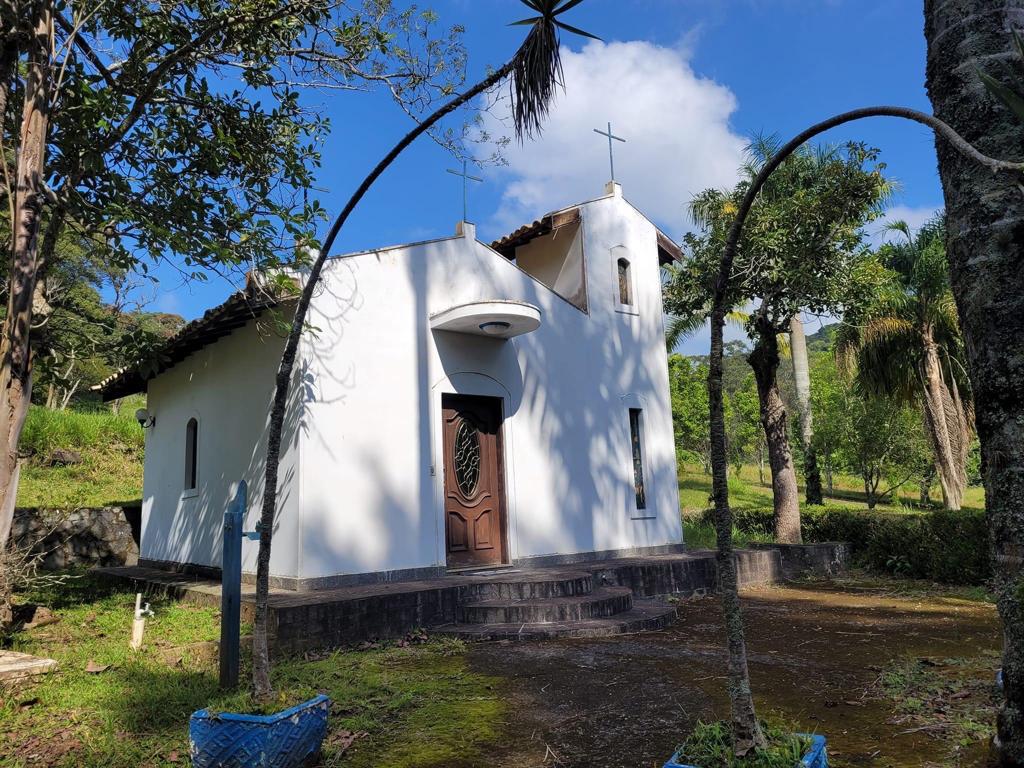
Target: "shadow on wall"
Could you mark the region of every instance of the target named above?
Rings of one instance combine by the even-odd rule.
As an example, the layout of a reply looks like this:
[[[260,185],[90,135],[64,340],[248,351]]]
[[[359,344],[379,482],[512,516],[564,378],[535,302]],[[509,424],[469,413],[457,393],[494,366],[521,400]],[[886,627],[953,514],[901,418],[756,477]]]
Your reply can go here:
[[[273,323],[258,323],[261,340],[268,348],[256,359],[241,357],[239,377],[246,386],[261,385],[253,397],[259,404],[255,409],[236,402],[228,384],[222,383],[217,388],[218,411],[199,415],[198,442],[199,467],[197,488],[193,494],[183,491],[184,468],[179,477],[173,470],[162,475],[164,482],[178,482],[177,488],[145,489],[155,499],[146,522],[142,556],[149,560],[219,567],[221,562],[223,515],[240,479],[245,479],[249,488],[248,509],[243,522],[244,530],[253,531],[260,516],[266,459],[266,444],[276,368],[284,341],[273,333]],[[297,509],[296,489],[297,478],[294,460],[281,463],[278,484],[278,509]],[[299,408],[289,407],[283,424],[282,455],[294,456],[301,424]],[[176,428],[180,422],[181,451],[171,439],[163,447],[171,458],[184,455],[185,418],[176,410],[165,415],[158,427],[172,420]],[[187,385],[202,387],[207,376],[222,376],[223,366],[232,365],[220,349],[217,366],[206,369]],[[273,552],[273,563],[296,562],[295,553],[286,551],[295,542],[282,541]],[[243,571],[255,570],[257,545],[243,543]],[[245,428],[254,420],[262,420],[262,425],[251,442],[240,443],[238,435],[247,435]],[[296,524],[278,514],[273,525],[275,534]],[[273,575],[293,575],[294,565],[283,569],[272,564]],[[160,503],[177,505],[171,513],[157,507]],[[295,380],[301,383],[302,371],[296,371]]]
[[[358,509],[347,528],[326,525],[303,538],[302,563],[345,564],[333,573],[445,564],[443,502],[435,492],[442,471],[435,453],[439,444],[438,383],[447,380],[455,393],[482,394],[471,382],[474,375],[494,379],[507,393],[505,419],[510,428],[505,451],[544,457],[544,476],[526,475],[521,459],[506,463],[511,554],[551,554],[601,549],[609,540],[639,547],[678,539],[678,510],[665,508],[675,497],[674,447],[670,438],[665,450],[652,451],[650,435],[644,448],[649,511],[635,509],[627,395],[667,389],[664,345],[648,343],[635,355],[631,351],[662,328],[660,296],[652,298],[651,285],[660,291],[656,247],[652,238],[650,254],[633,254],[633,268],[649,270],[636,314],[616,312],[611,248],[593,245],[585,252],[589,274],[607,273],[589,295],[590,315],[580,311],[496,253],[462,241],[443,240],[398,256],[386,251],[331,260],[318,306],[331,314],[315,321],[320,330],[307,340],[309,356],[322,381],[309,371],[303,381],[305,402],[317,406],[342,405],[339,436],[314,430],[313,450],[322,451],[339,474],[332,478],[335,493],[311,496],[302,513],[325,523]],[[504,341],[428,329],[428,315],[460,302],[498,298],[523,301],[539,306],[545,314],[541,329],[531,335]],[[396,446],[396,456],[415,441],[414,461],[392,459],[385,450],[341,451],[331,443],[363,428],[366,403],[382,410],[399,409],[417,424],[380,420],[395,432],[380,431],[379,440]],[[416,402],[389,402],[375,392],[374,378],[392,364]],[[541,497],[556,514],[526,517],[524,507]],[[370,354],[358,335],[369,330],[382,341]],[[392,293],[378,293],[383,268],[394,286]],[[357,476],[364,491],[354,492],[348,479]],[[465,273],[453,265],[465,253]],[[403,307],[407,290],[413,307]]]

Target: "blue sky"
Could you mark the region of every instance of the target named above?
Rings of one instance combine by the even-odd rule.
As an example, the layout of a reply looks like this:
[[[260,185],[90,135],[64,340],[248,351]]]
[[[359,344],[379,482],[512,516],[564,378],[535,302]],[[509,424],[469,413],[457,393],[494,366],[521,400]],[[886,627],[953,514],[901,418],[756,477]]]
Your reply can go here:
[[[507,148],[508,167],[475,170],[486,182],[471,187],[470,218],[478,223],[480,239],[490,239],[552,208],[598,194],[608,175],[606,142],[590,130],[609,121],[628,142],[616,146],[616,174],[628,196],[674,237],[688,227],[683,208],[690,194],[708,186],[730,184],[744,139],[754,133],[776,133],[785,138],[821,118],[853,107],[890,102],[930,111],[924,88],[925,51],[921,0],[586,0],[565,18],[604,39],[603,45],[566,35],[566,95],[557,102],[543,139],[532,144]],[[445,172],[457,162],[429,140],[419,140],[368,194],[338,241],[336,252],[447,235],[461,216],[461,181]],[[382,94],[313,94],[306,100],[331,118],[333,127],[319,176],[320,199],[332,216],[362,176],[409,127],[409,120]],[[859,140],[880,148],[890,176],[900,184],[892,215],[917,224],[942,205],[933,142],[927,130],[902,121],[879,119],[832,132],[828,141]],[[479,77],[488,65],[499,65],[517,47],[523,28],[506,25],[530,12],[516,0],[432,0],[442,23],[464,24],[471,81]],[[164,268],[159,293],[149,308],[196,317],[235,288],[221,277],[199,285],[184,285]],[[698,335],[683,350],[702,354],[707,343]],[[496,134],[506,130],[499,118],[487,118]]]

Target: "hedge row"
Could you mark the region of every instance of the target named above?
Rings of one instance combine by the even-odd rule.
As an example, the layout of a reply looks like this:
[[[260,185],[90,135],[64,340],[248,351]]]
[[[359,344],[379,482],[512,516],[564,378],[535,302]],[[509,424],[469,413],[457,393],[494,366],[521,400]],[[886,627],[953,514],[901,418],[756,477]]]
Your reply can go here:
[[[984,516],[980,513],[941,511],[898,514],[863,511],[833,506],[805,507],[801,510],[802,534],[805,542],[842,541],[851,543],[854,560],[859,565],[903,577],[924,579],[947,583],[981,585],[987,581],[991,573],[988,552],[988,535]],[[770,507],[738,507],[733,509],[735,527],[744,532],[771,535],[773,515]],[[704,512],[706,522],[713,522],[712,512]]]

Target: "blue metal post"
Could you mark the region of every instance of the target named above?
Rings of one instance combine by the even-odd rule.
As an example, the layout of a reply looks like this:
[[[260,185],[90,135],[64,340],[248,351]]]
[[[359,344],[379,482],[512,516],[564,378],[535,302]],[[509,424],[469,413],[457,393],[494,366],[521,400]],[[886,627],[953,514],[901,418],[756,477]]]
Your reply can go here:
[[[222,569],[221,634],[220,649],[220,687],[225,688],[237,687],[239,675],[241,577],[241,551],[243,518],[247,503],[247,485],[243,480],[238,483],[237,491],[224,515],[223,534]]]

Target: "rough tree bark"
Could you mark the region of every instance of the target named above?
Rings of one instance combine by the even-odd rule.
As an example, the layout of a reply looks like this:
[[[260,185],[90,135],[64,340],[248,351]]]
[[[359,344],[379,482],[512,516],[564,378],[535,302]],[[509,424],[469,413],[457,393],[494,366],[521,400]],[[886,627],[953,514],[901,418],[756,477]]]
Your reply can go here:
[[[51,8],[49,2],[37,2],[30,5],[35,15],[31,34],[25,43],[27,51],[24,99],[15,174],[15,197],[11,256],[9,266],[9,295],[0,344],[0,438],[4,441],[0,450],[0,548],[6,544],[13,516],[18,480],[18,442],[28,410],[31,394],[31,360],[30,337],[32,305],[36,287],[38,242],[44,199],[44,166],[50,108],[52,28]]]
[[[300,338],[305,326],[305,318],[324,264],[342,227],[353,210],[376,180],[411,143],[446,116],[506,78],[518,63],[514,58],[477,84],[445,104],[413,129],[380,161],[362,182],[333,223],[311,268],[298,301],[276,377],[274,396],[269,421],[263,500],[259,525],[260,543],[257,560],[256,599],[253,632],[253,692],[259,698],[268,698],[272,693],[268,648],[267,605],[273,524],[276,510],[279,461],[283,426],[293,370]]]
[[[821,478],[815,449],[813,443],[813,416],[811,402],[809,363],[804,327],[800,315],[794,315],[790,322],[790,349],[794,372],[796,394],[800,425],[800,435],[804,458],[805,496],[807,504],[821,505],[823,501]]]
[[[775,541],[782,543],[801,543],[799,499],[799,492],[788,432],[788,418],[777,380],[777,373],[780,362],[776,329],[762,319],[758,319],[756,323],[757,331],[757,341],[747,360],[753,369],[758,391],[761,424],[765,434],[772,479]]]
[[[1004,628],[1004,700],[998,716],[997,727],[1004,765],[1024,766],[1024,500],[1024,197],[1020,176],[996,175],[960,156],[949,142],[939,137],[937,147],[947,215],[947,246],[952,284],[964,335],[975,404],[975,421],[980,440],[997,601]],[[988,95],[976,75],[979,68],[999,76],[1001,62],[1012,62],[1011,28],[1024,29],[1024,0],[925,0],[925,33],[928,44],[927,87],[936,115],[987,155],[1019,159],[1024,157],[1024,127],[1009,111]]]
[[[722,377],[723,361],[725,310],[720,306],[714,309],[711,316],[711,345],[708,384],[709,393],[712,479],[717,547],[716,560],[720,587],[722,608],[727,632],[728,664],[728,688],[731,710],[731,726],[735,753],[742,756],[754,748],[764,746],[766,742],[755,712],[750,683],[742,615],[738,593],[737,573],[732,541],[732,514],[729,506],[727,470],[728,465]]]

